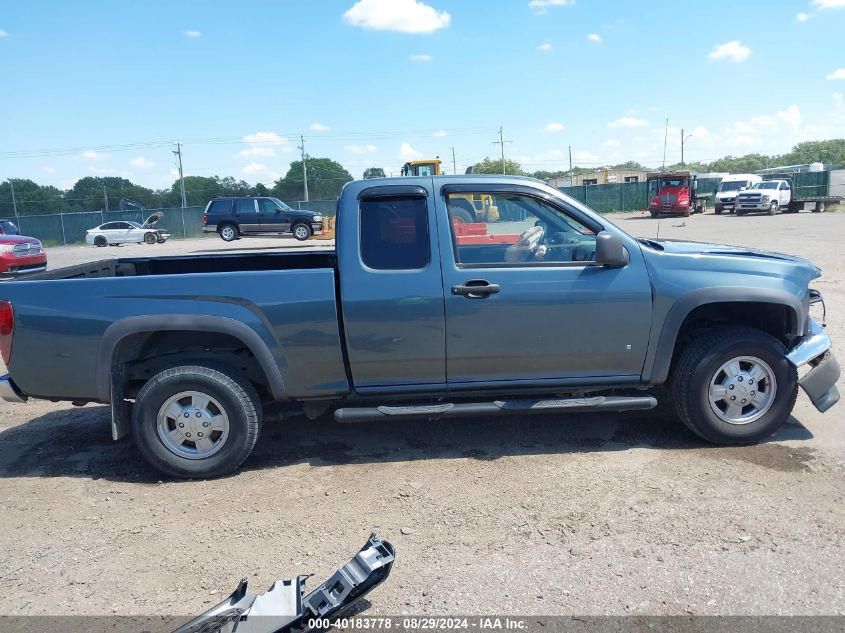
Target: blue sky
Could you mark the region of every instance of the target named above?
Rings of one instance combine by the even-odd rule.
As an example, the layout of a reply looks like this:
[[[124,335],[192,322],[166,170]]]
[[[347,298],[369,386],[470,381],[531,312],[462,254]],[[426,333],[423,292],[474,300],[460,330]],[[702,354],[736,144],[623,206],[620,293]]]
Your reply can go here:
[[[458,169],[499,152],[492,142],[503,124],[508,154],[530,170],[567,168],[570,145],[576,165],[597,166],[631,159],[654,165],[662,161],[665,118],[669,118],[668,162],[680,159],[680,127],[693,134],[684,147],[688,161],[755,152],[785,152],[797,141],[845,136],[845,0],[797,0],[622,3],[593,0],[467,0],[173,1],[5,2],[0,13],[0,180],[14,176],[65,187],[86,175],[119,175],[158,189],[172,184],[174,163],[169,141],[183,139],[185,174],[230,176],[269,183],[285,173],[303,134],[308,154],[338,159],[358,178],[367,165],[397,172],[406,158],[441,156],[451,169],[451,147],[455,148]]]

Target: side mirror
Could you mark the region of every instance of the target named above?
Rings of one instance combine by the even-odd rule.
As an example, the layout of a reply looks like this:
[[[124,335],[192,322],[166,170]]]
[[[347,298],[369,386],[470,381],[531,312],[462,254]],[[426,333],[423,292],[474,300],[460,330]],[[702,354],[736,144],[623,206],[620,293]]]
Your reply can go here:
[[[597,234],[596,239],[595,257],[598,264],[609,268],[620,268],[626,266],[629,262],[628,254],[620,237],[607,231],[602,231]]]

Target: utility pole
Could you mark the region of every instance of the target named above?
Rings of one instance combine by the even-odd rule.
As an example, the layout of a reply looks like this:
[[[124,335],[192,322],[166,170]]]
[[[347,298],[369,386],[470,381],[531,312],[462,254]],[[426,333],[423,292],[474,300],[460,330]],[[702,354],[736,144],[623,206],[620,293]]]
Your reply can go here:
[[[569,168],[570,186],[574,186],[573,177],[573,170],[572,155],[571,146],[572,145],[568,146],[569,156]]]
[[[180,141],[175,142],[177,146],[177,150],[172,153],[177,156],[178,160],[178,167],[180,186],[181,204],[181,208],[186,208],[186,195],[184,183],[184,179],[182,161],[181,145]]]
[[[666,150],[668,139],[668,126],[669,118],[666,119],[665,128],[664,141],[663,160],[661,170],[661,172],[665,171],[666,155]]]
[[[685,168],[684,148],[685,142],[693,135],[691,134],[684,136],[684,131],[685,130],[681,129],[681,166]]]
[[[103,185],[104,203],[104,209],[107,214],[109,210],[109,206],[108,197],[106,185]]]
[[[510,143],[513,142],[509,140],[507,141],[503,139],[503,128],[504,127],[500,126],[498,131],[499,137],[499,141],[493,141],[493,145],[500,145],[501,149],[502,172],[504,176],[508,173],[506,171],[505,156],[504,147],[506,143]]]
[[[456,175],[456,166],[455,149],[453,146],[451,149],[452,153],[453,171],[453,175]]]
[[[308,185],[307,170],[307,156],[305,152],[304,138],[301,134],[301,144],[299,148],[301,151],[301,155],[303,171],[304,195],[304,201],[307,202],[309,201]]]
[[[14,214],[17,219],[18,215],[18,211],[17,210],[15,194],[13,181],[10,177],[10,179],[8,179],[10,185],[12,201],[13,206]]]

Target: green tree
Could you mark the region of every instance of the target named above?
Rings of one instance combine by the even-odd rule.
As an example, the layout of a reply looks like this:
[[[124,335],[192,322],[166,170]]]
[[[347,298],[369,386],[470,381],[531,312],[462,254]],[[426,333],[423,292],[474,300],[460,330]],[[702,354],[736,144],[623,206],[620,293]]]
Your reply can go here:
[[[341,165],[332,159],[307,157],[307,165],[309,199],[314,200],[330,200],[336,198],[345,184],[353,180],[351,174]],[[277,180],[272,190],[273,195],[285,201],[303,200],[304,193],[302,161],[293,161],[284,177]]]
[[[487,156],[483,161],[472,166],[467,169],[467,173],[488,174],[503,174],[502,159],[491,159]],[[505,170],[508,175],[529,175],[522,168],[519,162],[508,159],[504,159]]]
[[[129,198],[146,206],[156,206],[157,196],[151,189],[137,185],[125,178],[117,177],[89,177],[78,180],[71,189],[65,193],[65,210],[87,211],[104,210],[106,205],[105,200],[106,194],[109,201],[109,210],[117,210],[120,198]]]
[[[646,170],[646,167],[636,161],[630,160],[625,162],[614,165],[609,166],[609,169],[624,170],[629,170],[633,171],[640,170]]]
[[[845,164],[845,139],[832,139],[830,140],[801,142],[794,146],[791,151],[779,158],[779,165],[802,164],[817,162],[840,165]]]
[[[29,179],[14,179],[15,205],[12,200],[12,186],[8,180],[0,183],[0,216],[5,217],[14,216],[16,206],[18,215],[35,214],[48,214],[57,212],[65,208],[62,191],[52,186],[42,186]]]
[[[378,167],[370,167],[365,169],[363,173],[363,178],[366,179],[379,178],[383,178],[387,176],[382,168]]]

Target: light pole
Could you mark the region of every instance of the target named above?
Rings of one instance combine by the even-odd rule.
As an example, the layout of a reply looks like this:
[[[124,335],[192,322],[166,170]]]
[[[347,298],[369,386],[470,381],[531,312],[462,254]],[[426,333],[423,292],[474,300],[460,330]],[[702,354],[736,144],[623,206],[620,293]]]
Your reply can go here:
[[[684,151],[684,146],[686,141],[694,135],[691,133],[685,136],[683,128],[681,131],[681,166],[685,168]]]

